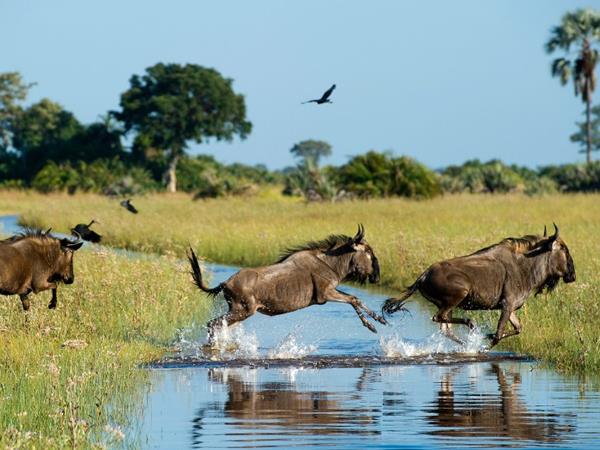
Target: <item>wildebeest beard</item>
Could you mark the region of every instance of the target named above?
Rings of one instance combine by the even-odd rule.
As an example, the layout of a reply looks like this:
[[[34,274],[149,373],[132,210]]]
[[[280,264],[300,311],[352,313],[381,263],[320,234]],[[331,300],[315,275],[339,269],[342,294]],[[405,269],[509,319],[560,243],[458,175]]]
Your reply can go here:
[[[536,296],[543,293],[544,289],[547,294],[552,292],[557,286],[559,282],[561,277],[559,276],[549,276],[544,282],[537,290],[535,294]]]

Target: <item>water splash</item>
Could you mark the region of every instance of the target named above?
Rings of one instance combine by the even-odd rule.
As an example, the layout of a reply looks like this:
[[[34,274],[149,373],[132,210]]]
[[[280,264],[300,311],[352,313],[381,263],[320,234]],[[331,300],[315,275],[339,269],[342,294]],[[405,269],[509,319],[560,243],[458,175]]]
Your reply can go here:
[[[285,336],[284,338],[275,348],[268,351],[267,356],[270,359],[284,359],[301,358],[317,350],[317,346],[313,344],[302,344],[297,342],[296,332],[294,331]]]
[[[417,339],[405,338],[396,334],[389,337],[384,337],[380,338],[380,346],[384,355],[388,357],[409,357],[435,354],[454,353],[458,353],[475,354],[487,350],[487,344],[485,334],[479,329],[474,329],[469,332],[464,344],[459,344],[451,340],[439,331],[423,339]]]
[[[259,342],[255,333],[251,333],[245,330],[243,324],[238,324],[229,328],[224,320],[220,327],[215,328],[214,337],[214,344],[212,350],[214,359],[255,358],[259,356]]]

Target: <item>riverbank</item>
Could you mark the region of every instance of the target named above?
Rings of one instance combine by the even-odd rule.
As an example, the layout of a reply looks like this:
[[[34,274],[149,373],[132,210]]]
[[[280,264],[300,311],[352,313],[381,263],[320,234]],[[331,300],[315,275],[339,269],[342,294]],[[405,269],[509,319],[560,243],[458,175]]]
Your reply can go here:
[[[25,315],[17,296],[3,297],[0,307],[0,447],[5,448],[115,448],[123,438],[123,430],[141,414],[149,381],[149,373],[138,369],[140,365],[153,361],[165,354],[178,332],[196,322],[203,323],[210,312],[206,302],[198,301],[199,295],[186,275],[187,269],[180,261],[168,257],[150,258],[125,256],[103,248],[86,246],[75,255],[75,284],[58,288],[58,309],[48,310],[49,291],[31,296],[32,309]]]
[[[568,286],[561,283],[553,294],[532,297],[519,313],[524,329],[522,336],[505,340],[501,348],[523,352],[551,363],[563,372],[596,372],[600,370],[600,339],[597,333],[600,311],[597,300],[600,293],[600,220],[599,195],[561,195],[534,197],[512,195],[482,196],[470,195],[452,196],[421,202],[393,199],[336,203],[307,204],[290,198],[272,199],[240,198],[193,201],[189,195],[150,195],[132,200],[141,213],[134,215],[121,208],[118,201],[94,195],[40,195],[32,193],[15,192],[3,196],[0,209],[19,210],[23,222],[30,226],[51,227],[58,231],[66,231],[75,224],[95,219],[101,222],[95,229],[102,234],[107,245],[172,256],[183,257],[189,244],[208,260],[220,263],[247,266],[267,264],[275,260],[280,252],[287,247],[335,233],[354,234],[357,222],[365,225],[367,239],[375,249],[382,267],[382,285],[397,290],[408,284],[431,263],[437,260],[468,253],[507,237],[542,232],[544,225],[558,224],[574,258],[577,271],[577,282]],[[496,313],[475,314],[476,320],[496,323]]]

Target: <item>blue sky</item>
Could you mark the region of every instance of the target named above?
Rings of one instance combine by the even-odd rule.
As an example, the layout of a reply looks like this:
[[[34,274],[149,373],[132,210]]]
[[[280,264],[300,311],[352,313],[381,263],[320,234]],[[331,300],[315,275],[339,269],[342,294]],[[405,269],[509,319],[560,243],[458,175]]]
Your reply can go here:
[[[409,155],[433,168],[460,163],[471,158],[500,158],[507,162],[534,166],[585,160],[568,139],[583,111],[583,103],[573,95],[572,86],[562,87],[549,73],[550,58],[542,47],[565,10],[595,5],[591,2],[547,0],[429,1],[163,1],[34,1],[0,0],[0,40],[3,44],[0,71],[20,71],[27,81],[38,83],[31,92],[30,102],[46,96],[62,104],[84,122],[91,122],[109,110],[118,108],[120,93],[127,89],[129,77],[158,62],[191,63],[212,67],[234,80],[234,89],[246,96],[248,116],[255,128],[244,142],[191,144],[191,152],[211,153],[223,162],[263,163],[275,169],[294,163],[288,150],[297,142],[308,138],[327,140],[333,147],[333,155],[326,162],[341,165],[352,155],[374,149]],[[339,86],[332,97],[334,105],[300,105],[303,100],[317,97],[334,82]]]

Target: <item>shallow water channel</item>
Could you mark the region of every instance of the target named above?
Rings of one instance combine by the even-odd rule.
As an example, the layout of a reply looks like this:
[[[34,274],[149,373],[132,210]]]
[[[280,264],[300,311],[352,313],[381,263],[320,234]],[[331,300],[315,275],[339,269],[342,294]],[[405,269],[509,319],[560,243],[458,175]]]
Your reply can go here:
[[[331,303],[276,317],[257,315],[219,335],[219,354],[204,355],[201,348],[206,336],[201,326],[182,331],[176,344],[180,351],[149,369],[151,380],[142,415],[125,433],[127,443],[153,449],[215,448],[382,448],[517,447],[600,448],[600,397],[597,380],[587,381],[561,375],[519,355],[487,351],[486,329],[469,334],[458,327],[457,332],[468,343],[463,347],[444,338],[430,320],[431,312],[424,304],[415,301],[409,305],[411,314],[394,318],[389,326],[376,325],[380,333],[374,334],[364,328],[350,305]],[[386,295],[344,286],[372,308],[378,310]],[[229,277],[236,268],[207,264],[204,271],[211,274],[211,285]],[[5,217],[0,220],[5,234],[16,232],[16,217]],[[224,300],[216,298],[217,311],[224,308]]]

